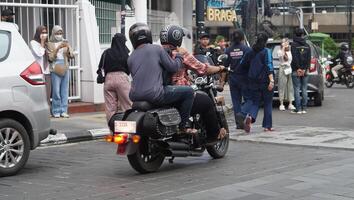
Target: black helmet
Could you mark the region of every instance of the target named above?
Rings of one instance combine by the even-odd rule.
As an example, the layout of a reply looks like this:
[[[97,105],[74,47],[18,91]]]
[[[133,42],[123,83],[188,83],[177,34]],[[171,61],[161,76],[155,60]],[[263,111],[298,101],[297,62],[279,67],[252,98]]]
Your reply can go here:
[[[139,45],[148,43],[152,44],[152,36],[150,28],[145,24],[143,23],[136,23],[130,27],[129,32],[129,38],[135,50]]]
[[[167,44],[173,45],[175,47],[180,47],[182,43],[184,35],[185,37],[186,35],[189,39],[190,38],[190,34],[189,34],[188,30],[176,25],[169,25],[165,27],[160,31],[160,41],[162,45]]]
[[[349,50],[349,45],[346,43],[342,43],[340,47],[341,51],[345,51]]]

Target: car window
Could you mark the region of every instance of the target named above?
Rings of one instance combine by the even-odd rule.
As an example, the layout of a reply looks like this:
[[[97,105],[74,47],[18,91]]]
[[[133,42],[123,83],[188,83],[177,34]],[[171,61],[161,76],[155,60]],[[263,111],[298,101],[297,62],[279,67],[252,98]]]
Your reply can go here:
[[[1,31],[0,29],[0,62],[6,59],[9,53],[10,47],[10,32],[5,31]]]

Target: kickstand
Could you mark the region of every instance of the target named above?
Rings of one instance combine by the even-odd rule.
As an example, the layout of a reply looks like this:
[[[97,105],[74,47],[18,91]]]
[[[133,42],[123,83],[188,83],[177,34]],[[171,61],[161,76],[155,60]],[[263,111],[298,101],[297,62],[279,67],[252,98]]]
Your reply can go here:
[[[173,156],[169,159],[168,160],[170,164],[173,164],[173,161],[175,157]]]

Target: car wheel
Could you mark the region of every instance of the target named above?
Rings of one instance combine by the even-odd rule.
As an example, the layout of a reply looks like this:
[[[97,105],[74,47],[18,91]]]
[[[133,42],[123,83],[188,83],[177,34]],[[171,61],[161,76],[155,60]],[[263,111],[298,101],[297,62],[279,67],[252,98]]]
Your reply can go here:
[[[322,102],[323,98],[322,96],[323,96],[321,92],[319,92],[315,94],[314,97],[314,105],[317,106],[322,106]]]
[[[14,120],[10,119],[0,119],[0,176],[9,176],[14,175],[23,168],[28,159],[30,151],[30,142],[29,137],[25,128],[18,122]]]

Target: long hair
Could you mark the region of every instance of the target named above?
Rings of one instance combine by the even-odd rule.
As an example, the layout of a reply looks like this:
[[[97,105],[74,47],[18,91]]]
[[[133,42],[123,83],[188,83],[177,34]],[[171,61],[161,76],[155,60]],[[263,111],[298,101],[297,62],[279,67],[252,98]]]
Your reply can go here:
[[[252,47],[252,49],[256,52],[258,52],[264,49],[268,40],[268,35],[266,33],[262,32],[258,34],[257,34],[256,38],[256,42],[255,43]]]
[[[33,39],[39,43],[41,42],[41,40],[40,36],[43,30],[46,30],[46,27],[44,26],[38,26],[36,29],[36,31]]]
[[[285,43],[289,43],[289,42],[288,38],[283,38],[281,43],[281,47],[283,48]],[[287,53],[286,52],[288,51],[285,51],[284,54],[283,59],[284,57],[284,61],[288,61],[289,59]]]

